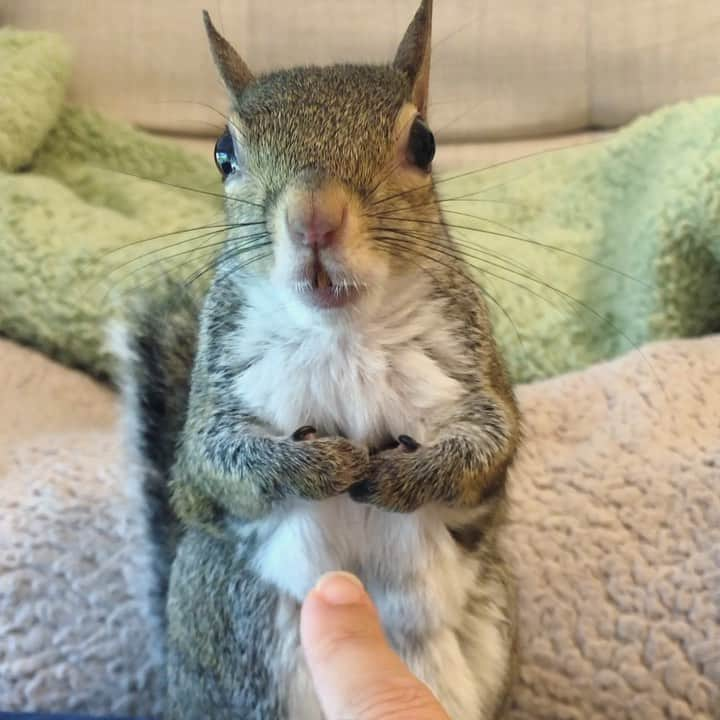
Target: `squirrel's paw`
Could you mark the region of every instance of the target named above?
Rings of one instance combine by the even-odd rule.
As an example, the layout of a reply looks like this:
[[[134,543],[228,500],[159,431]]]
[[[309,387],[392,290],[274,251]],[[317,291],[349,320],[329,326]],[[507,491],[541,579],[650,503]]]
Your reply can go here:
[[[417,509],[427,501],[424,497],[425,471],[429,469],[426,456],[427,450],[423,448],[410,436],[401,435],[395,448],[381,452],[371,457],[369,471],[362,481],[351,487],[349,493],[355,501],[374,505],[383,509],[396,512],[411,512]]]
[[[294,458],[301,469],[295,491],[299,496],[309,499],[323,499],[340,494],[367,475],[369,468],[369,454],[367,448],[356,444],[346,438],[338,437],[317,437],[317,431],[311,426],[303,426],[294,432],[291,437],[297,444],[298,455]]]

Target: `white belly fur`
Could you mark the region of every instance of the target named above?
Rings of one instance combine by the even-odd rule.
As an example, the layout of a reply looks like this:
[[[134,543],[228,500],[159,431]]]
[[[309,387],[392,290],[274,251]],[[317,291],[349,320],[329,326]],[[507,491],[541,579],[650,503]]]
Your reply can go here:
[[[278,331],[284,334],[267,343],[267,328],[262,319],[245,329],[238,343],[238,354],[254,361],[236,378],[235,389],[244,405],[282,436],[288,436],[301,425],[312,424],[322,437],[339,433],[357,442],[374,446],[406,433],[421,443],[432,442],[434,433],[453,414],[465,389],[437,362],[436,355],[457,353],[455,336],[448,331],[438,307],[429,306],[423,316],[404,317],[408,303],[401,303],[402,308],[359,327],[315,325],[300,331],[288,324]],[[422,587],[428,603],[443,615],[458,611],[457,578],[450,584],[433,580],[454,573],[461,557],[440,518],[440,508],[424,508],[410,515],[389,513],[357,503],[345,495],[319,502],[288,501],[277,507],[272,516],[262,520],[264,543],[255,560],[256,570],[266,579],[300,602],[324,571],[343,569],[358,573],[371,586],[374,581]],[[433,616],[412,618],[413,625],[435,623]],[[443,348],[431,356],[425,348]]]
[[[277,658],[276,672],[287,691],[292,720],[320,720],[321,716],[298,639],[299,608],[303,598],[324,572],[341,569],[354,572],[362,579],[377,605],[386,634],[392,639],[421,629],[426,639],[421,648],[404,657],[414,673],[431,687],[453,718],[476,718],[486,699],[495,696],[507,664],[507,651],[493,618],[467,614],[466,604],[470,590],[477,584],[478,563],[464,556],[445,528],[438,508],[426,508],[409,515],[392,514],[354,503],[347,495],[316,503],[294,501],[276,512],[273,532],[254,558],[255,571],[281,591],[282,598],[276,619],[278,637],[283,638],[283,647]],[[461,651],[455,629],[469,626],[476,643],[474,652]]]
[[[415,673],[432,687],[452,717],[472,720],[483,706],[483,696],[496,690],[508,659],[497,630],[489,618],[467,616],[465,606],[469,590],[476,584],[478,562],[463,555],[443,524],[443,508],[429,506],[409,515],[391,513],[357,503],[345,495],[319,502],[287,501],[262,522],[262,544],[254,558],[254,570],[281,591],[282,597],[276,618],[278,634],[285,644],[277,659],[277,675],[288,692],[288,706],[293,720],[319,720],[321,716],[298,641],[299,604],[324,572],[335,570],[353,571],[362,579],[374,599],[389,638],[403,637],[404,631],[422,629],[427,641],[415,655],[404,657]],[[287,324],[270,348],[266,342],[266,325],[261,317],[256,327],[246,327],[237,352],[253,361],[234,386],[244,404],[284,436],[303,424],[313,424],[323,436],[340,432],[358,442],[373,444],[405,432],[422,443],[433,441],[433,433],[455,409],[464,389],[439,366],[437,358],[457,356],[458,328],[451,328],[431,302],[418,313],[418,304],[405,302],[400,294],[385,316],[366,325],[362,331],[319,327],[294,333]],[[480,654],[472,659],[461,653],[454,629],[472,623]],[[411,321],[407,307],[416,309]],[[432,346],[432,357],[422,350]]]

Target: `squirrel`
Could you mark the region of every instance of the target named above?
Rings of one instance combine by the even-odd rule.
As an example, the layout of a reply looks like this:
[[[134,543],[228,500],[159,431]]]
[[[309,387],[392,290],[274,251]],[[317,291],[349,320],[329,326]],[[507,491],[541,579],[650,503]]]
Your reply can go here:
[[[516,653],[515,589],[498,541],[507,511],[506,476],[520,440],[520,419],[511,384],[497,348],[482,291],[461,258],[442,216],[431,171],[436,141],[427,123],[432,1],[422,0],[390,64],[302,67],[256,76],[204,13],[211,52],[232,104],[226,129],[215,148],[230,230],[209,287],[200,299],[172,285],[127,315],[120,377],[133,464],[144,493],[147,525],[155,550],[153,601],[163,639],[167,719],[322,720],[300,645],[298,612],[305,596],[325,571],[346,569],[360,577],[375,602],[388,640],[416,675],[430,687],[451,717],[463,720],[498,718],[507,704]]]

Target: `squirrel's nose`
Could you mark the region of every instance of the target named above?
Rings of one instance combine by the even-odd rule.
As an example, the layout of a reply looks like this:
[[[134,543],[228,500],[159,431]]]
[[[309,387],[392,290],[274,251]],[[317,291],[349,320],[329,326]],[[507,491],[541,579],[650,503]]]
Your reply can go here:
[[[316,249],[322,249],[330,246],[338,242],[345,224],[347,209],[346,200],[336,193],[326,193],[316,191],[297,195],[288,203],[286,219],[290,236],[297,244]]]

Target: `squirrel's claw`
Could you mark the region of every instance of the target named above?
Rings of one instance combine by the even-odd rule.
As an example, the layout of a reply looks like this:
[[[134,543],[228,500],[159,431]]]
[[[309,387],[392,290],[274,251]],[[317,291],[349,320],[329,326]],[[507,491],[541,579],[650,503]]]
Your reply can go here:
[[[348,491],[351,498],[358,502],[369,502],[373,493],[373,485],[372,481],[368,479],[352,485]]]
[[[354,501],[372,505],[388,511],[399,512],[412,512],[424,503],[423,488],[418,486],[419,474],[424,459],[419,455],[420,445],[410,436],[400,436],[397,448],[383,452],[371,458],[370,471],[364,479],[349,488],[349,495]]]
[[[420,445],[415,439],[408,435],[399,435],[398,438],[399,445],[402,450],[406,452],[413,452],[419,449]]]
[[[294,441],[301,441],[312,440],[316,439],[317,435],[317,429],[310,425],[302,426],[294,431],[291,437]]]
[[[402,483],[396,485],[385,478],[380,479],[376,475],[351,486],[348,492],[353,500],[360,503],[373,505],[386,511],[406,513],[416,510],[421,504],[409,486]]]

